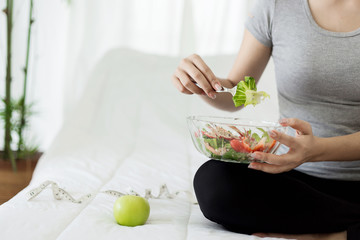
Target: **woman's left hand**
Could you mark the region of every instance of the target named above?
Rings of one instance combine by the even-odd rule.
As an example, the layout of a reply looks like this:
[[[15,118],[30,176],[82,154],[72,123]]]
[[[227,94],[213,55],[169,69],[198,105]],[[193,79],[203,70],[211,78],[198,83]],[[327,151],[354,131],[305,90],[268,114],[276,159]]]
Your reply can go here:
[[[287,119],[281,119],[279,123],[283,126],[290,126],[296,130],[296,136],[294,137],[288,135],[277,131],[273,130],[269,132],[270,137],[279,142],[289,147],[288,153],[281,155],[277,155],[268,153],[260,152],[256,152],[252,153],[252,157],[266,163],[253,162],[249,164],[249,168],[258,170],[270,173],[279,173],[289,171],[306,162],[316,156],[316,147],[314,147],[317,140],[317,138],[313,136],[312,129],[310,123],[294,118],[289,118]]]

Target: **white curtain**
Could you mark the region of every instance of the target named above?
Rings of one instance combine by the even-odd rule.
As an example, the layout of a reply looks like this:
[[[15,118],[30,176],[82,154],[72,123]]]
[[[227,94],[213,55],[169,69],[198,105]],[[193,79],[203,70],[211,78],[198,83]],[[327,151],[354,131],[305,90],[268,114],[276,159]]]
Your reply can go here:
[[[70,114],[82,94],[92,68],[105,53],[113,48],[126,47],[153,54],[177,56],[185,56],[195,52],[201,55],[236,54],[240,45],[244,28],[244,23],[251,0],[245,0],[100,0],[71,0],[69,5],[67,0],[34,0],[35,7],[34,16],[35,20],[32,47],[32,55],[30,67],[29,88],[30,101],[36,102],[35,109],[38,113],[32,120],[28,139],[36,139],[42,150],[46,150],[62,124],[64,116],[71,117]],[[24,56],[28,0],[16,0],[17,21],[13,37],[18,39],[14,45],[14,60],[13,64],[19,67],[14,73],[15,91],[20,92],[22,75],[21,69]],[[6,47],[5,36],[5,17],[1,17],[0,22],[0,49],[1,65],[0,74],[1,86],[4,86],[5,54]],[[0,94],[3,98],[4,88],[0,87]],[[4,8],[5,1],[1,1],[0,8]]]
[[[33,110],[36,114],[31,117],[29,131],[25,132],[26,142],[32,146],[39,146],[42,151],[46,150],[61,126],[63,115],[63,107],[64,67],[66,51],[66,34],[68,30],[68,16],[69,8],[65,0],[34,0],[33,18],[35,21],[33,25],[30,53],[28,76],[27,99],[29,103],[34,103]],[[24,75],[22,70],[25,64],[26,43],[29,13],[29,0],[14,0],[14,22],[13,35],[12,58],[12,96],[17,99],[23,91],[22,86]],[[6,45],[6,16],[1,11],[0,16],[0,97],[4,99],[5,91]],[[3,143],[3,121],[0,122],[0,149],[2,149]],[[4,9],[6,1],[0,1],[0,9]],[[14,141],[18,137],[14,135]]]

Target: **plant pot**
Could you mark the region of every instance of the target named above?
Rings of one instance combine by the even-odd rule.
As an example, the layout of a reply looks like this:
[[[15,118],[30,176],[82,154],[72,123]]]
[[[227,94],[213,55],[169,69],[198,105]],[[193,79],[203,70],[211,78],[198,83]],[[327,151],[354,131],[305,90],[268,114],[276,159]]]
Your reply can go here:
[[[11,162],[7,160],[0,159],[0,204],[1,204],[7,201],[28,185],[32,177],[33,172],[37,163],[39,159],[42,154],[38,153],[31,158],[25,160],[23,159],[16,160],[17,166],[17,170],[15,173],[12,168]]]

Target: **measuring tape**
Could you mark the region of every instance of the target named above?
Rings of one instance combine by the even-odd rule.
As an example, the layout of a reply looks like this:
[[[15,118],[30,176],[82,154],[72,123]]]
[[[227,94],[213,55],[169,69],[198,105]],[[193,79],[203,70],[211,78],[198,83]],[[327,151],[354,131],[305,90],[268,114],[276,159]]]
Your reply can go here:
[[[27,193],[27,197],[28,201],[32,200],[37,196],[45,189],[50,185],[52,190],[53,195],[56,200],[65,200],[69,201],[73,203],[78,203],[80,204],[89,199],[90,199],[96,195],[96,193],[90,193],[83,196],[78,199],[76,199],[73,197],[66,191],[58,186],[58,184],[49,180],[44,182],[38,187],[33,189]],[[160,186],[159,194],[156,196],[153,195],[151,189],[145,189],[145,194],[144,198],[147,199],[161,199],[159,198],[173,199],[182,193],[186,194],[189,200],[193,204],[197,204],[196,199],[190,191],[177,191],[171,194],[166,184]],[[126,195],[142,196],[136,192],[132,188],[128,188],[126,193],[124,193],[112,190],[106,190],[99,193],[104,193],[112,196],[119,197]]]

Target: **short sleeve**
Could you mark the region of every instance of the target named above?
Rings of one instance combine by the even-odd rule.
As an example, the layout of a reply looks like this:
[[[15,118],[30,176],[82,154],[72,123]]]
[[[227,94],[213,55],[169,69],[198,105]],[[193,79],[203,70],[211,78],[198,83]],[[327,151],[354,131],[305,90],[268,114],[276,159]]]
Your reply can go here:
[[[272,47],[272,23],[275,6],[275,0],[256,0],[247,18],[245,25],[246,29],[260,42],[264,45],[268,47]]]

